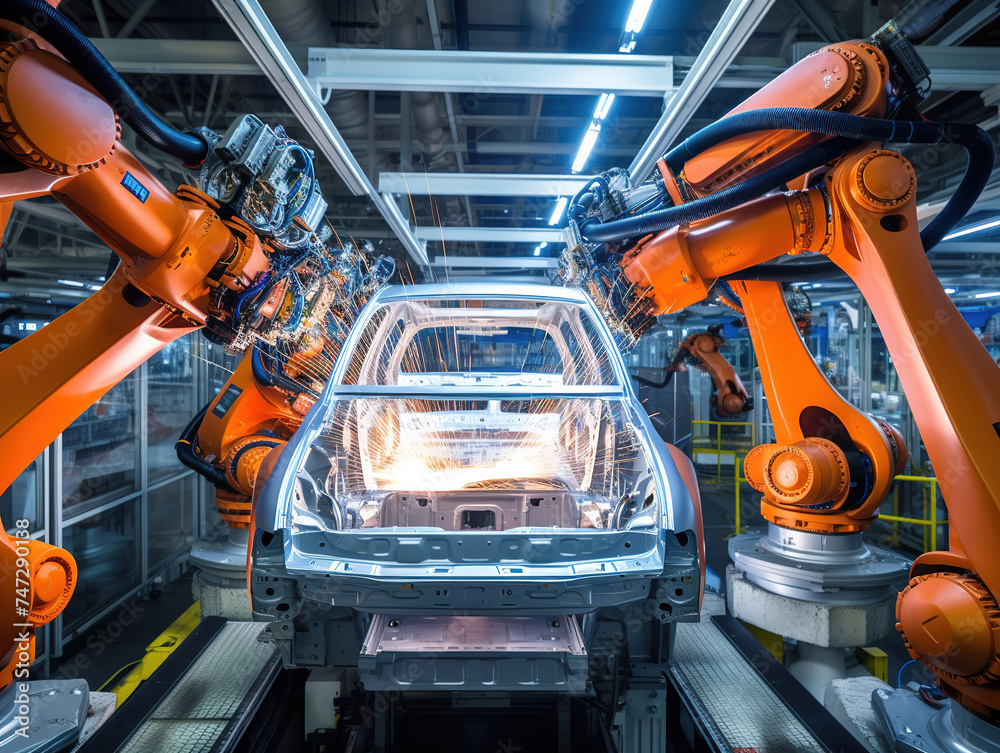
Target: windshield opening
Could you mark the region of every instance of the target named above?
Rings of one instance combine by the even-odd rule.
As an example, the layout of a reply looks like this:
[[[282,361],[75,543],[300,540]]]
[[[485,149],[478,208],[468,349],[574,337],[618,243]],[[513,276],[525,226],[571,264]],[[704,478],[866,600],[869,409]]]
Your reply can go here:
[[[386,303],[375,311],[364,326],[341,380],[341,384],[413,387],[418,386],[538,386],[551,387],[617,385],[607,346],[587,309],[579,303],[533,299],[464,299],[460,300],[410,300]]]
[[[300,471],[294,510],[303,525],[342,530],[403,526],[429,527],[446,530],[507,530],[536,527],[617,529],[643,510],[651,514],[656,498],[652,469],[625,407],[617,400],[581,398],[450,400],[398,398],[357,398],[336,400]]]

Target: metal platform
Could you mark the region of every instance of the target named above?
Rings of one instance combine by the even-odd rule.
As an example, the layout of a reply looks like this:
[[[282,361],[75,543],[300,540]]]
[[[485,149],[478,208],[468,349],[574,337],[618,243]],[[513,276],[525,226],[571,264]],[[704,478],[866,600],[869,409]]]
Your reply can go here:
[[[164,663],[80,749],[78,753],[222,753],[232,749],[248,727],[281,669],[279,657],[272,646],[256,641],[261,625],[248,622],[228,622],[221,618],[208,618],[178,647]]]
[[[755,640],[734,617],[717,615],[698,623],[679,624],[669,674],[670,696],[668,716],[678,720],[687,745],[694,750],[730,751],[751,750],[761,753],[865,753],[865,748],[816,701],[760,643]]]
[[[588,676],[588,657],[577,619],[573,616],[502,616],[498,617],[452,616],[401,616],[373,615],[359,658],[359,672],[366,690],[437,690],[546,691],[585,691]]]
[[[872,706],[883,732],[891,742],[890,748],[901,753],[1000,753],[1000,732],[997,727],[950,700],[946,700],[936,709],[920,698],[918,683],[912,683],[904,689],[876,689],[872,695]]]

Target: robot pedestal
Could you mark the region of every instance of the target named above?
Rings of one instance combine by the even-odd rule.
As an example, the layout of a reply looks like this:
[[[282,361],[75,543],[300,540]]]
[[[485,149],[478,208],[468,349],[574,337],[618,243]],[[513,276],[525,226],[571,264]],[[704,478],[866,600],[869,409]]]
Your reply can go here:
[[[770,592],[747,578],[747,573],[731,565],[727,569],[727,590],[729,611],[740,620],[790,639],[824,648],[836,648],[866,646],[890,633],[894,625],[895,594],[890,592],[876,601],[864,604],[835,604],[805,601]]]
[[[225,533],[197,540],[191,547],[190,561],[197,568],[192,587],[194,598],[200,602],[202,619],[209,616],[219,616],[236,621],[251,621],[252,615],[247,591],[246,566],[249,533],[247,529],[228,529]]]
[[[822,701],[825,688],[832,680],[846,676],[843,648],[869,645],[890,633],[895,623],[896,584],[905,581],[910,562],[897,554],[866,545],[859,534],[825,535],[793,531],[772,524],[767,535],[746,535],[735,537],[729,543],[730,555],[735,565],[727,569],[729,609],[732,614],[745,622],[799,642],[799,661],[788,668],[816,698]]]

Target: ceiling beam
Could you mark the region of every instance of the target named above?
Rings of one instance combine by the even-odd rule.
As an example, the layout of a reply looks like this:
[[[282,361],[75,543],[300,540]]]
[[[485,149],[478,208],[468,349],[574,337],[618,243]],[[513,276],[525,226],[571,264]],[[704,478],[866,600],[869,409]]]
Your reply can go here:
[[[559,265],[559,258],[521,257],[488,257],[472,256],[466,257],[451,255],[446,257],[442,256],[437,256],[432,259],[430,266],[440,268],[461,269],[557,269]]]
[[[666,99],[664,113],[629,168],[633,184],[638,185],[648,177],[660,157],[675,140],[742,48],[746,41],[766,15],[775,0],[730,0],[729,4],[680,86]]]
[[[213,0],[213,4],[251,54],[313,140],[317,148],[329,161],[353,194],[367,196],[394,232],[404,247],[417,264],[426,266],[428,261],[424,245],[416,239],[408,223],[393,200],[376,191],[341,136],[318,98],[256,0]]]
[[[997,48],[979,47],[956,47],[940,45],[923,45],[915,48],[930,70],[931,90],[968,91],[985,90],[1000,82],[1000,55]]]
[[[552,228],[525,228],[466,226],[444,227],[425,226],[415,228],[414,233],[419,240],[427,242],[488,242],[537,244],[542,242],[555,243],[562,241],[561,230]]]
[[[976,31],[983,28],[1000,15],[1000,3],[996,0],[972,0],[964,5],[954,16],[929,35],[925,42],[936,45],[958,45]]]
[[[241,75],[261,75],[261,69],[248,50],[239,41],[214,41],[174,39],[137,39],[91,38],[92,42],[119,72],[143,74],[155,81],[159,76],[196,74]],[[953,47],[941,45],[921,45],[916,48],[931,70],[932,91],[982,90],[1000,82],[1000,60],[994,47]],[[732,64],[716,82],[715,87],[756,89],[774,79],[786,66],[781,58],[741,57],[734,58]],[[477,97],[508,90],[489,87],[487,81],[467,81],[469,88],[460,90]],[[799,42],[794,45],[797,60],[824,45],[818,42]],[[493,124],[494,117],[456,114],[456,123],[474,125],[488,121]],[[516,125],[531,120],[529,116],[498,116],[494,118],[497,124]],[[568,121],[579,122],[579,118],[540,118],[539,125],[566,125]],[[537,84],[525,85],[525,91],[558,92],[545,88],[553,85],[553,80]],[[622,119],[617,125],[642,127],[645,119]],[[422,85],[424,90],[443,91],[434,80],[428,80]],[[392,79],[383,90],[399,91],[397,79]],[[585,94],[604,90],[590,88],[574,90],[570,93]],[[648,82],[632,82],[641,89],[648,89]],[[414,51],[372,50],[377,53],[410,52]],[[523,57],[546,57],[542,54],[523,53]],[[674,89],[672,82],[669,88],[658,92],[657,97]],[[599,56],[620,60],[629,56]],[[426,54],[450,54],[431,51],[416,51]],[[628,70],[618,75],[633,75]],[[537,65],[548,65],[543,60]]]
[[[944,208],[954,192],[954,188],[949,188],[925,200],[916,207],[917,218],[921,222],[932,219]],[[982,209],[993,208],[1000,199],[1000,171],[994,170],[994,176],[976,199],[971,211],[975,209]]]
[[[576,194],[592,176],[537,174],[504,174],[482,173],[477,174],[441,173],[379,173],[379,191],[403,195],[464,196],[480,196],[553,197]]]
[[[318,90],[419,91],[462,93],[475,98],[486,99],[497,93],[593,94],[609,92],[626,95],[660,97],[674,89],[673,58],[666,56],[606,54],[524,53],[481,51],[404,50],[372,48],[309,48],[308,79]]]
[[[807,22],[827,43],[836,43],[849,38],[849,36],[838,23],[835,15],[826,3],[815,0],[792,0]]]
[[[126,39],[90,38],[92,42],[119,73],[141,73],[154,78],[165,75],[184,74],[262,75],[261,67],[242,43],[238,41],[210,41],[199,40],[130,38]]]
[[[118,71],[124,73],[145,74],[154,78],[167,75],[215,75],[253,76],[262,75],[261,67],[241,42],[224,40],[208,42],[198,39],[123,39],[94,37],[90,40]],[[785,61],[780,58],[741,57],[734,60],[732,68],[720,80],[718,85],[727,88],[749,88],[771,79],[786,67]],[[494,117],[456,113],[456,124],[477,125],[487,120],[493,125]],[[540,117],[539,125],[567,126],[580,123],[578,117]],[[500,116],[494,120],[505,125],[523,124],[517,120],[530,121],[527,125],[534,126],[534,119],[530,116]],[[630,118],[616,118],[616,123],[624,127],[644,127],[646,119]],[[689,67],[694,57],[672,57],[675,64],[672,78],[677,76],[677,67]],[[482,81],[476,80],[469,91],[476,97],[486,94]],[[398,123],[398,114],[378,113],[377,120],[390,119]],[[572,93],[590,94],[593,86],[582,90],[574,89]],[[627,56],[601,56],[618,60]],[[660,74],[666,81],[667,75],[661,70]],[[399,91],[386,84],[389,91]],[[428,54],[438,54],[433,51],[422,51]],[[394,51],[376,50],[380,53]],[[656,93],[661,96],[666,90]]]
[[[486,156],[519,156],[530,155],[549,156],[567,154],[575,154],[579,148],[579,143],[540,141],[535,142],[515,141],[497,141],[487,140],[445,145],[440,151],[461,154],[474,154]],[[633,156],[636,147],[625,144],[611,144],[598,141],[593,150],[593,154],[602,154],[610,156]],[[399,139],[378,139],[374,143],[376,150],[397,151],[401,148]],[[368,142],[359,140],[347,140],[347,144],[356,154],[368,150]],[[576,117],[576,124],[581,120]]]
[[[1000,259],[1000,241],[990,240],[968,240],[963,238],[947,241],[943,241],[932,249],[929,253],[934,254],[984,254],[997,255]],[[982,263],[977,261],[976,264]]]

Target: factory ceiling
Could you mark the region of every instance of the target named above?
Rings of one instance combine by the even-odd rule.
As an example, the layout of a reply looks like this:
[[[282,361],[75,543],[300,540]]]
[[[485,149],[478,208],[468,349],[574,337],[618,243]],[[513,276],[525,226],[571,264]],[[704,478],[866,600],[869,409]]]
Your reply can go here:
[[[403,262],[404,277],[523,279],[554,277],[557,271],[559,198],[574,193],[582,177],[619,165],[646,175],[663,149],[715,120],[781,71],[825,43],[869,35],[892,16],[905,28],[931,67],[933,86],[923,109],[926,118],[978,123],[996,138],[1000,128],[1000,2],[912,0],[905,4],[860,0],[702,0],[653,0],[639,32],[628,32],[631,2],[577,0],[65,0],[60,8],[86,33],[158,113],[179,128],[206,126],[222,133],[239,114],[254,113],[316,151],[330,219],[342,236],[368,239]],[[108,267],[109,251],[63,207],[49,199],[20,203],[3,241],[9,279],[0,290],[40,294],[67,277],[97,286]],[[970,293],[1000,281],[1000,223],[944,242],[933,253],[934,266],[945,283]],[[949,146],[907,150],[917,168],[921,217],[933,217],[964,168],[964,154]],[[169,186],[186,182],[183,168],[125,133],[124,139]],[[983,227],[1000,216],[1000,172],[963,226]],[[601,123],[590,150],[580,149],[593,122]],[[65,285],[64,298],[86,295],[87,290]],[[832,281],[829,290],[846,290],[848,283]]]

